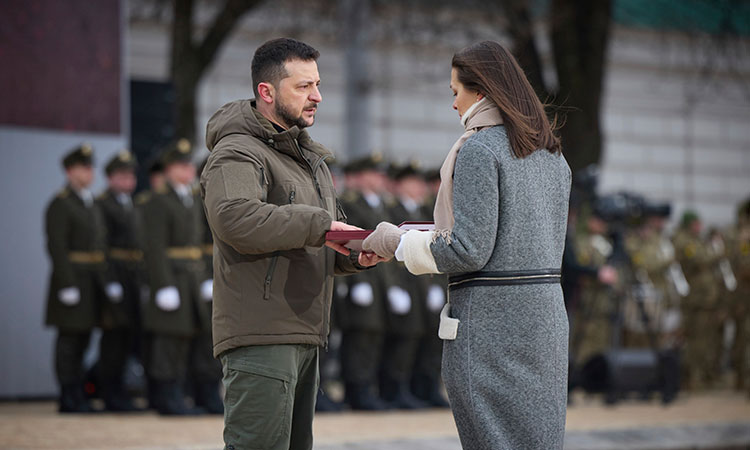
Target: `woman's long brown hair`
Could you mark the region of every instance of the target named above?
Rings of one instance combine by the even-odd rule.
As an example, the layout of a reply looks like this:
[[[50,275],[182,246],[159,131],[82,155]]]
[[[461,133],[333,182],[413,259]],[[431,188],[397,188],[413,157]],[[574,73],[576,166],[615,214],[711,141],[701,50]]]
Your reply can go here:
[[[559,153],[561,149],[560,139],[555,133],[557,122],[556,117],[551,124],[545,112],[544,106],[538,98],[522,70],[511,53],[498,43],[491,41],[483,41],[462,49],[453,56],[452,67],[456,69],[459,82],[467,89],[478,92],[487,97],[498,106],[508,135],[513,153],[516,157],[523,158],[540,149],[545,149],[552,153]]]

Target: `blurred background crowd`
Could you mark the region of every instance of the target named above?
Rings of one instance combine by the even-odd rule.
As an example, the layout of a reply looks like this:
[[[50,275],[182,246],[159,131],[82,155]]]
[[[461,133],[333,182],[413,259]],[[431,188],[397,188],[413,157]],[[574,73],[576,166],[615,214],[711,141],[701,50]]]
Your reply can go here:
[[[395,222],[431,220],[439,164],[461,131],[448,86],[451,54],[474,41],[493,38],[511,47],[540,97],[560,119],[563,151],[575,174],[562,282],[570,321],[570,386],[614,402],[633,393],[646,398],[656,391],[667,404],[682,390],[729,388],[747,392],[750,279],[750,128],[750,3],[743,0],[501,0],[480,2],[357,0],[126,0],[102,2],[8,0],[0,3],[0,53],[7,61],[0,73],[0,134],[5,242],[0,257],[0,360],[0,398],[56,397],[59,377],[66,410],[88,410],[90,396],[102,397],[105,408],[118,411],[150,406],[165,414],[220,413],[220,369],[210,350],[210,237],[197,190],[178,192],[170,186],[192,184],[207,153],[202,142],[206,119],[225,102],[251,96],[249,65],[254,49],[271,37],[292,36],[319,49],[322,101],[311,136],[336,152],[333,168],[342,207],[351,223],[370,230],[383,220]],[[436,335],[438,314],[447,297],[442,277],[413,277],[396,262],[337,281],[333,302],[330,345],[321,363],[322,385],[318,405],[323,410],[445,407],[439,376],[441,344]],[[62,344],[52,329],[43,327],[49,275],[57,263],[91,274],[91,291],[66,292],[67,301],[91,305]],[[193,298],[155,306],[148,280],[175,276]],[[85,374],[51,355],[58,344],[87,361]],[[61,311],[47,311],[48,326],[73,320]],[[61,222],[63,216],[81,225],[72,231],[44,225]],[[163,220],[165,207],[187,217],[178,224]],[[160,309],[181,311],[176,320],[166,320]]]

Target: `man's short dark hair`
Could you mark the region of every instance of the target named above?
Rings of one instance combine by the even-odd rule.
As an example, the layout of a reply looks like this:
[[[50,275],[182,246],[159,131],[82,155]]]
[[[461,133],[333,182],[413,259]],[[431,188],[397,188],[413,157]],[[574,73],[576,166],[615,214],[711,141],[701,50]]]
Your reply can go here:
[[[315,60],[319,57],[319,52],[312,47],[300,41],[289,38],[278,38],[266,42],[257,49],[254,55],[251,65],[251,74],[253,86],[253,90],[256,98],[258,97],[258,84],[262,82],[268,82],[277,87],[279,81],[289,75],[285,71],[284,65],[287,61],[296,60],[308,61]]]

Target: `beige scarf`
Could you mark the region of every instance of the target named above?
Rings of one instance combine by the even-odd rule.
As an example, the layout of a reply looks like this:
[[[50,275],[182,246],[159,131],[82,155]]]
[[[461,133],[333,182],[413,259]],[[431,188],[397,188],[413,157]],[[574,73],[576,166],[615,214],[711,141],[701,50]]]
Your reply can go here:
[[[453,204],[453,178],[455,166],[459,150],[464,143],[471,135],[484,128],[499,125],[503,123],[498,107],[485,96],[479,101],[473,104],[464,114],[461,119],[466,131],[454,144],[448,154],[440,170],[441,183],[438,192],[434,210],[435,232],[433,236],[433,242],[441,235],[449,245],[451,241],[451,233],[454,225]]]

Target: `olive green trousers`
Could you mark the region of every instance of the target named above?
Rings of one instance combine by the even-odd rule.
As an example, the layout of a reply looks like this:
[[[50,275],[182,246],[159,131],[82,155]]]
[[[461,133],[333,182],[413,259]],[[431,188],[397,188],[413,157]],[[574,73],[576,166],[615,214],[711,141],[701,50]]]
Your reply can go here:
[[[318,347],[313,345],[259,345],[236,348],[223,353],[220,357],[222,365],[225,391],[224,441],[226,450],[263,449],[268,450],[313,449],[312,425],[317,391],[319,384],[318,359]]]

